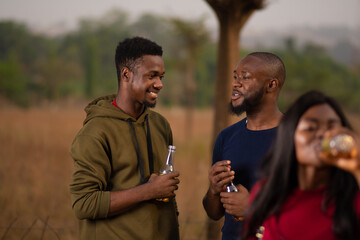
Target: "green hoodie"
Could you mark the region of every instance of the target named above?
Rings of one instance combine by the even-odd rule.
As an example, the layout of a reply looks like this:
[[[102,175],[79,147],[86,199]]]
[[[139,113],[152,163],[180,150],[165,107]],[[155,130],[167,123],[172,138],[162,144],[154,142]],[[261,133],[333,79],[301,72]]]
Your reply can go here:
[[[177,212],[175,199],[167,203],[154,200],[143,202],[125,213],[112,217],[107,217],[110,204],[110,191],[124,190],[140,185],[143,179],[147,179],[150,175],[149,157],[153,156],[153,171],[157,172],[166,159],[168,145],[172,144],[172,134],[170,126],[166,119],[159,114],[146,108],[143,113],[137,120],[126,114],[112,104],[115,95],[97,98],[85,108],[87,115],[82,128],[74,139],[70,153],[74,160],[74,170],[70,186],[72,205],[75,214],[80,220],[80,240],[102,239],[106,240],[117,239],[129,240],[134,239],[165,240],[179,239]],[[146,137],[151,138],[149,142]]]

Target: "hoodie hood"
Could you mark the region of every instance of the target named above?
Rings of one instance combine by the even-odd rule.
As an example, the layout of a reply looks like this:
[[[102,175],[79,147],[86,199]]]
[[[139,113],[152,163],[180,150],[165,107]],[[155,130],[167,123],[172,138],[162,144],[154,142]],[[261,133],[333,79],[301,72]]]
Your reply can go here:
[[[125,121],[138,122],[140,123],[145,121],[145,117],[149,111],[149,110],[146,106],[144,112],[140,115],[138,119],[136,119],[127,114],[120,110],[112,104],[113,100],[116,98],[116,94],[112,94],[106,96],[100,97],[96,99],[91,102],[85,107],[86,117],[84,121],[84,125],[92,119],[97,117],[104,118],[114,118],[119,119]]]

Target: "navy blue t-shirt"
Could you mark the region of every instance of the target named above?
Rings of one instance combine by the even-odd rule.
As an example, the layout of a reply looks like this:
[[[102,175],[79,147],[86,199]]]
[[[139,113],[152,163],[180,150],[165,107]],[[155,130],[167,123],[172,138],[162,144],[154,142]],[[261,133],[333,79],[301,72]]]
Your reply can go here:
[[[246,124],[246,118],[230,126],[221,131],[216,140],[213,151],[213,164],[218,161],[227,160],[231,160],[231,170],[235,171],[234,185],[241,184],[250,191],[257,179],[256,176],[256,170],[262,158],[269,149],[276,132],[276,128],[264,130],[254,131],[247,129]],[[232,216],[226,213],[225,214],[225,221],[222,230],[222,240],[233,240],[240,239],[240,236],[242,228],[242,221],[238,221],[233,220]]]

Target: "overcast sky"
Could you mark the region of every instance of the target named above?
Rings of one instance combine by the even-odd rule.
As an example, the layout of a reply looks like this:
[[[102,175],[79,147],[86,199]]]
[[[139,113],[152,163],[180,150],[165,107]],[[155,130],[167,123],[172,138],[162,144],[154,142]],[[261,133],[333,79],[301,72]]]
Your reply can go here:
[[[144,12],[148,12],[165,16],[171,15],[189,19],[197,19],[204,14],[208,16],[207,24],[212,25],[216,28],[216,19],[214,14],[211,9],[204,0],[0,0],[0,20],[9,19],[17,20],[25,23],[33,27],[43,28],[57,24],[63,24],[68,27],[75,27],[79,18],[94,17],[100,17],[113,8],[120,8],[128,12],[130,17],[135,18]],[[352,28],[360,28],[360,0],[268,0],[269,4],[265,9],[258,11],[251,17],[245,28],[257,31],[269,29],[282,29],[291,27],[304,25],[314,27],[327,25],[336,26],[346,26]]]

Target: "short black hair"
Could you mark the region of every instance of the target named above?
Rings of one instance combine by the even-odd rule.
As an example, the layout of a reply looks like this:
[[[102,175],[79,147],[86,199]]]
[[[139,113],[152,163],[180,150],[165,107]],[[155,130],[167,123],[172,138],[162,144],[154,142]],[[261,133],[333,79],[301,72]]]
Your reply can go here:
[[[136,66],[144,55],[149,55],[162,56],[163,52],[162,47],[150,40],[145,38],[139,37],[135,37],[131,38],[127,38],[119,42],[116,49],[115,58],[115,63],[117,72],[118,82],[120,82],[121,75],[120,74],[122,68],[126,67],[133,71],[134,71]]]

